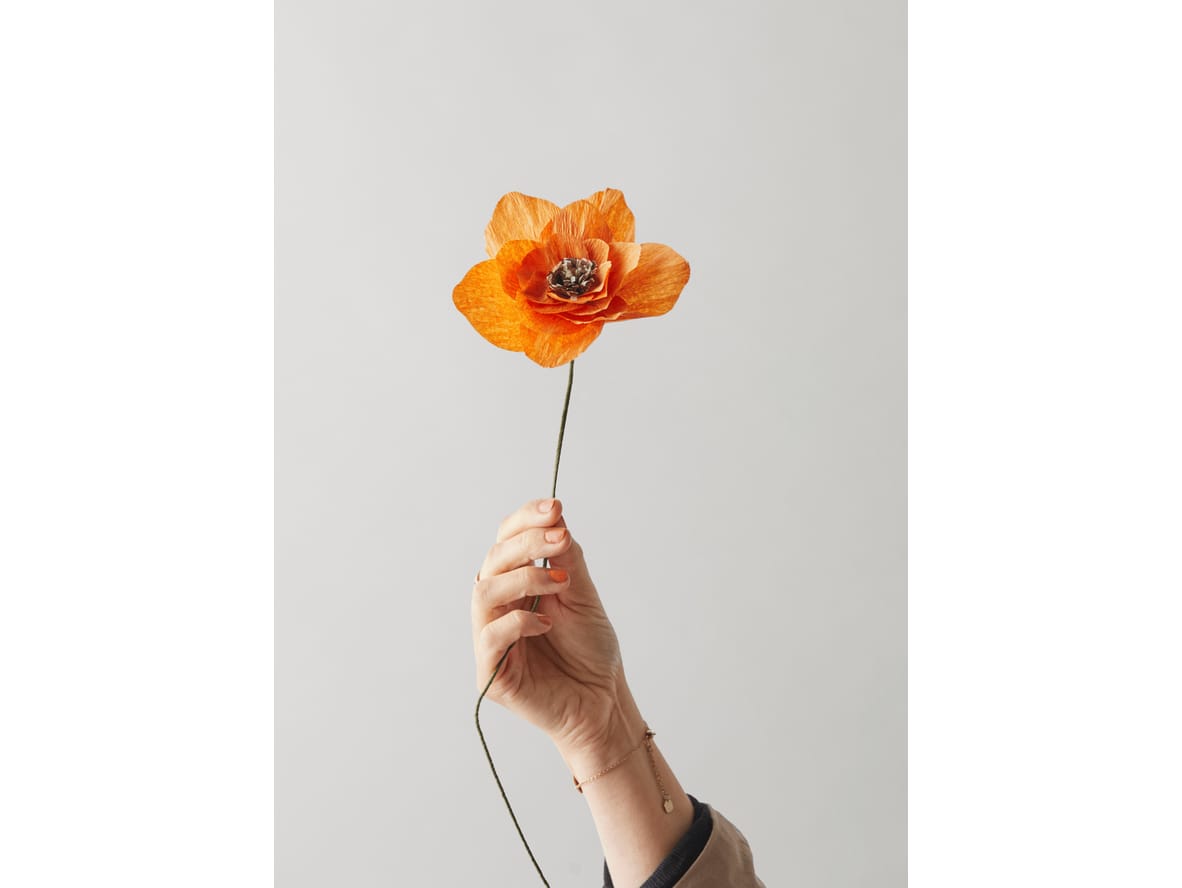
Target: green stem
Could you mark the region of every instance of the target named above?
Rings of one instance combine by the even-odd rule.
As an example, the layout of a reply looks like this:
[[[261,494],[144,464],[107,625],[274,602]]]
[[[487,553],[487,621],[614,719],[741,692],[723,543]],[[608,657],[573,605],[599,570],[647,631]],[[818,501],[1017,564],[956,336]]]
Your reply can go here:
[[[564,435],[574,377],[574,359],[569,364],[568,381],[561,418],[554,465],[551,492],[551,498],[556,497],[557,482]]]
[[[517,832],[534,867],[546,888],[550,888],[549,883],[543,873],[515,815],[495,766],[480,724],[480,707],[487,693],[496,679],[516,641],[502,654],[476,703],[474,717],[477,732],[492,774]],[[574,375],[574,360],[569,363],[568,378],[560,425],[555,457],[550,498],[556,497],[558,473]],[[536,611],[541,596],[535,596],[530,607],[531,613]],[[545,566],[549,568],[549,559],[545,559]]]

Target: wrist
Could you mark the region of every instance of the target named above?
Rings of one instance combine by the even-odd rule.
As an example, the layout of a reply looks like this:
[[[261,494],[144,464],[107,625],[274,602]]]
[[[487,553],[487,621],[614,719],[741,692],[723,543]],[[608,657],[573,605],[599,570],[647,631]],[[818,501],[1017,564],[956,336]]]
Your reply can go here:
[[[579,780],[585,779],[634,750],[644,737],[646,726],[635,700],[625,682],[621,680],[600,723],[596,728],[577,737],[559,739],[555,738],[554,742],[572,775]]]

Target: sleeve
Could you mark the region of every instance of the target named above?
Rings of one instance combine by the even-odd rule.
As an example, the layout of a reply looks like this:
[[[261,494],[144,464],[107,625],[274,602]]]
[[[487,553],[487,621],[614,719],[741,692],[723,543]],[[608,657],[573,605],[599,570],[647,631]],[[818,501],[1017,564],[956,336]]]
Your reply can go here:
[[[657,869],[640,888],[743,888],[766,888],[754,873],[752,852],[746,840],[734,825],[708,806],[690,797],[694,807],[694,818],[687,832]],[[604,888],[614,888],[605,862],[604,871]]]

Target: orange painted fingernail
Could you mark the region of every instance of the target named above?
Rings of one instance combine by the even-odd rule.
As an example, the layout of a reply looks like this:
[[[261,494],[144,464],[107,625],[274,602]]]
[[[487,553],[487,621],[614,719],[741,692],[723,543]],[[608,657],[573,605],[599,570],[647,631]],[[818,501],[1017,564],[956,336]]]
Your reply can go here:
[[[559,583],[566,582],[568,575],[566,571],[561,569],[549,569],[548,574],[552,581]]]
[[[564,537],[566,532],[564,528],[555,528],[545,532],[544,537],[547,542],[555,543],[561,541]]]

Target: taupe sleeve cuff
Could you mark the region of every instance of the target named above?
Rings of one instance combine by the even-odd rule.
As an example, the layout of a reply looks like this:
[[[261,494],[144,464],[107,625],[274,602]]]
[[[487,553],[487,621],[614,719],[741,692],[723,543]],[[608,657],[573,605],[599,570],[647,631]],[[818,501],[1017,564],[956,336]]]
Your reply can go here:
[[[764,888],[763,883],[755,876],[751,851],[745,838],[730,822],[706,805],[690,797],[694,807],[694,818],[689,829],[666,858],[640,888]],[[614,888],[605,862],[604,871],[604,888]]]
[[[675,883],[677,888],[765,888],[764,884],[755,874],[751,849],[745,838],[734,825],[717,812],[711,810],[713,828],[704,848],[680,880]]]

